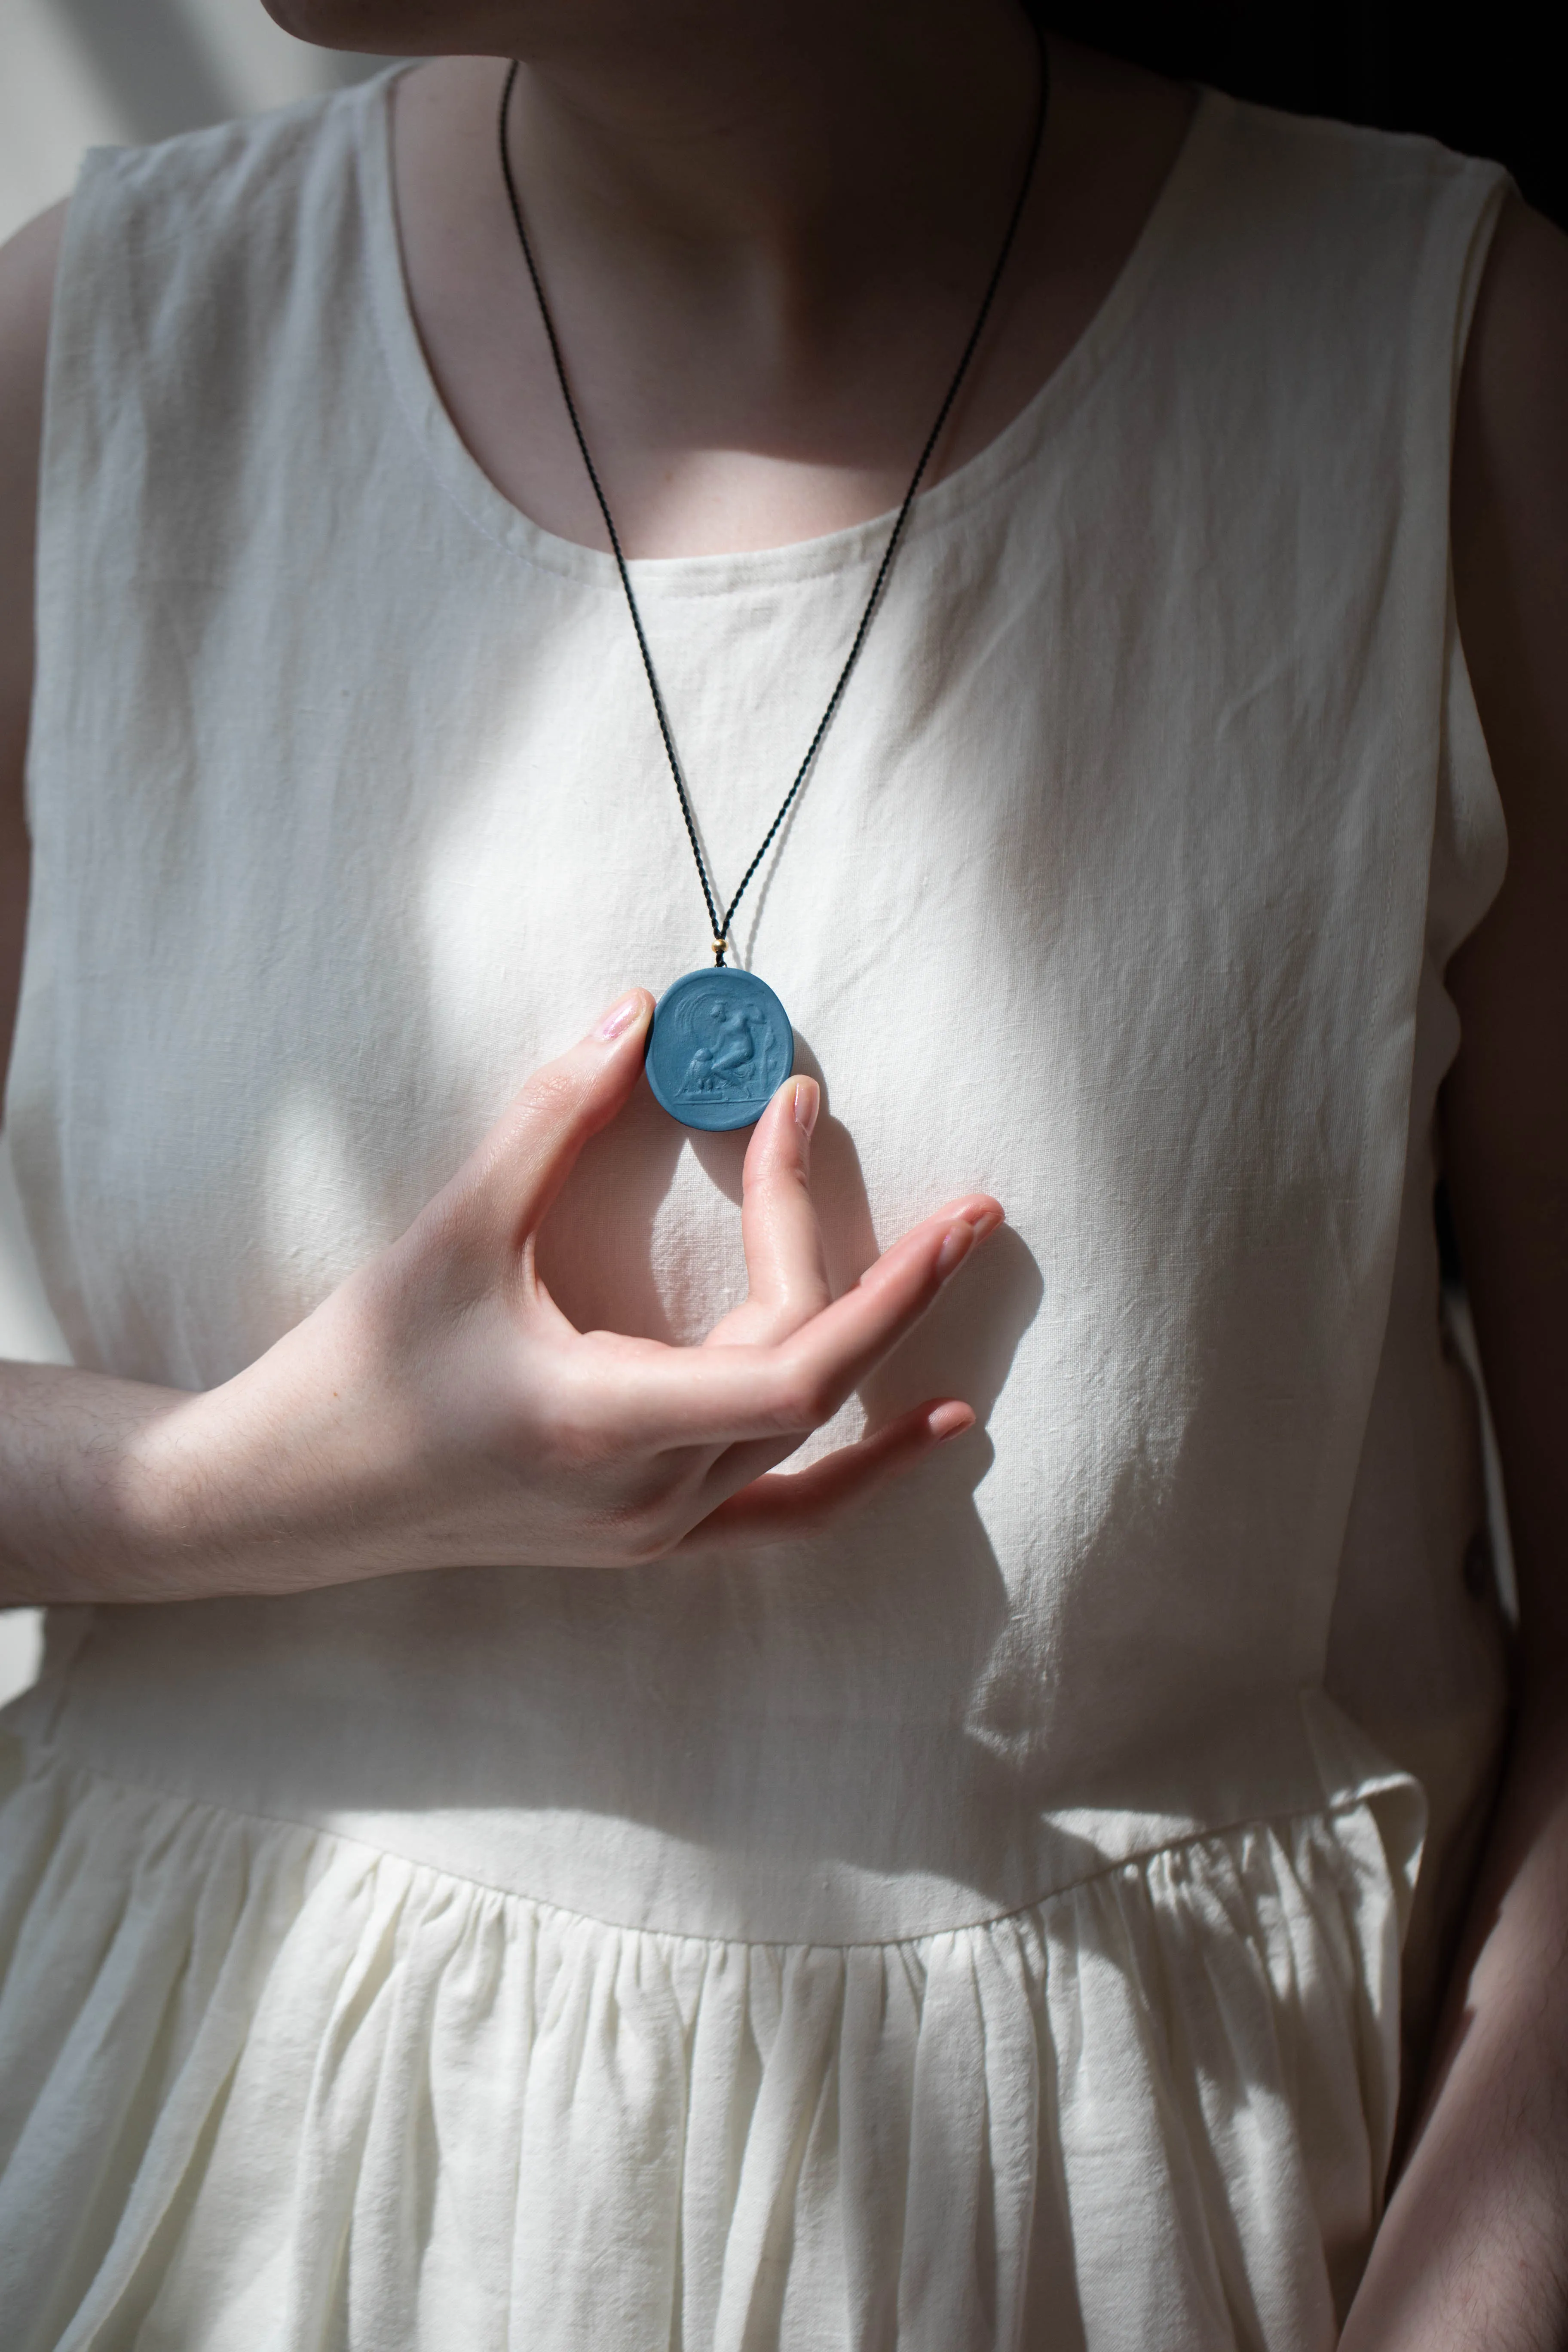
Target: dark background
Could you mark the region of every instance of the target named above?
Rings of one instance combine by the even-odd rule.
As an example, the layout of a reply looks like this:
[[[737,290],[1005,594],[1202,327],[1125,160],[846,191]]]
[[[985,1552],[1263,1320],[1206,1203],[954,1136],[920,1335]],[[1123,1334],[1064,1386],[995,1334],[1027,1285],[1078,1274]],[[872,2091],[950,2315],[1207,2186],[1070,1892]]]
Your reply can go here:
[[[1461,12],[1426,9],[1406,0],[1180,0],[1167,7],[1140,0],[1024,0],[1024,5],[1058,31],[1178,77],[1209,82],[1246,99],[1385,128],[1425,131],[1464,152],[1496,158],[1509,166],[1530,202],[1568,228],[1568,142],[1561,129],[1555,9],[1510,0]],[[234,94],[217,85],[193,18],[203,14],[243,13],[260,0],[52,0],[115,95],[131,137],[149,141],[236,110]],[[321,80],[351,79],[383,61],[320,55]]]
[[[1417,6],[1409,0],[1310,0],[1310,5],[1269,5],[1249,0],[1194,0],[1194,5],[1163,7],[1138,0],[1026,1],[1053,29],[1167,73],[1207,82],[1248,100],[1391,130],[1423,131],[1462,152],[1500,160],[1510,168],[1529,203],[1568,228],[1568,138],[1564,137],[1558,56],[1563,43],[1555,9],[1504,4],[1451,11]]]

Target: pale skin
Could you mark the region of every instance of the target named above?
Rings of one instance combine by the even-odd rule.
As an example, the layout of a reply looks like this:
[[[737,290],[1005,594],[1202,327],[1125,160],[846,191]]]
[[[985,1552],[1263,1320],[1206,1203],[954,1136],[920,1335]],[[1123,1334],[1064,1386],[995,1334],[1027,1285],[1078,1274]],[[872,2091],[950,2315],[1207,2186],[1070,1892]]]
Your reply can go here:
[[[763,547],[824,533],[895,505],[970,315],[1021,165],[1032,99],[1033,38],[1006,1],[694,1],[654,10],[642,0],[299,0],[276,13],[309,39],[436,59],[400,85],[395,124],[396,180],[410,294],[434,372],[470,451],[516,506],[563,537],[604,544],[499,201],[491,141],[504,56],[526,61],[512,127],[521,183],[589,432],[634,556]],[[789,1081],[757,1129],[744,1171],[749,1301],[692,1350],[571,1328],[537,1280],[532,1239],[582,1141],[619,1110],[637,1079],[649,998],[634,989],[524,1092],[411,1229],[237,1380],[201,1397],[37,1366],[0,1369],[0,1598],[13,1602],[285,1591],[405,1569],[542,1560],[613,1570],[739,1538],[765,1543],[855,1507],[973,1419],[963,1400],[942,1397],[795,1477],[776,1467],[891,1349],[1002,1214],[984,1193],[960,1194],[893,1245],[851,1292],[830,1298],[808,1184],[814,1082]],[[1454,561],[1462,635],[1510,828],[1510,872],[1499,903],[1449,973],[1466,1038],[1442,1104],[1444,1148],[1508,1479],[1523,1613],[1518,1732],[1420,2121],[1342,2340],[1349,2352],[1543,2352],[1568,2340],[1568,242],[1515,202],[1495,240],[1464,374],[1454,476]],[[1006,424],[1070,347],[1107,290],[1179,149],[1192,103],[1184,89],[1055,44],[1052,129],[1004,298],[937,468],[961,464]],[[0,1020],[10,1029],[28,882],[21,778],[31,691],[30,584],[43,352],[61,218],[50,215],[0,254]]]

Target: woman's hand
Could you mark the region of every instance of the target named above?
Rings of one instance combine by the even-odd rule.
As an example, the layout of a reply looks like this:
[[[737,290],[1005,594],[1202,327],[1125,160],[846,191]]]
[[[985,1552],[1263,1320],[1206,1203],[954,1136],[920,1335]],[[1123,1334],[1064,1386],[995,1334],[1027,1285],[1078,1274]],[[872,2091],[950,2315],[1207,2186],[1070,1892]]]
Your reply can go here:
[[[570,1051],[535,1075],[466,1164],[397,1242],[353,1276],[245,1372],[214,1391],[173,1402],[129,1435],[116,1469],[123,1515],[162,1562],[151,1598],[184,1591],[285,1591],[396,1570],[476,1564],[627,1567],[723,1542],[765,1543],[803,1533],[973,1422],[967,1404],[937,1399],[791,1477],[768,1475],[835,1411],[918,1318],[972,1248],[1002,1221],[998,1203],[976,1193],[954,1201],[894,1244],[844,1297],[832,1300],[807,1173],[819,1090],[810,1077],[786,1081],[758,1124],[746,1154],[742,1225],[751,1296],[695,1349],[573,1328],[537,1274],[537,1232],[585,1140],[621,1110],[639,1076],[652,999],[637,990]]]

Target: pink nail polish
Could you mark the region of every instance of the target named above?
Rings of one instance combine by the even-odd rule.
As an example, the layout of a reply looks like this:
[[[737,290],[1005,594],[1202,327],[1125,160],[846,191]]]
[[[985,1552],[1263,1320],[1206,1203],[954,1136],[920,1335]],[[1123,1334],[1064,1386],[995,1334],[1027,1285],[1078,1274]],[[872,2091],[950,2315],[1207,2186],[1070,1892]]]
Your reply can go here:
[[[604,1016],[597,1025],[595,1034],[600,1040],[610,1041],[623,1034],[637,1018],[641,1009],[641,996],[636,991],[622,999]]]

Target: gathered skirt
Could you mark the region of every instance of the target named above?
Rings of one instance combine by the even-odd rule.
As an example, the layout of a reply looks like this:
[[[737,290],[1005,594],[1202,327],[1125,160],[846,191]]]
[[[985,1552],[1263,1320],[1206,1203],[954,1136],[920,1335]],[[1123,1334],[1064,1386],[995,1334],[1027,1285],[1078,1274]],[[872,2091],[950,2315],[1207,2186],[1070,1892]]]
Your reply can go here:
[[[1201,2352],[1331,2347],[1375,2222],[1395,2081],[1398,1918],[1376,1821],[1367,1803],[1193,1836],[978,1926],[890,1944],[791,1947],[628,1930],[525,1900],[342,1837],[122,1784],[37,1753],[0,1811],[0,2295],[11,2352]]]

